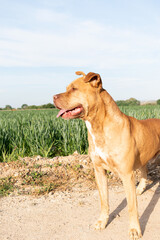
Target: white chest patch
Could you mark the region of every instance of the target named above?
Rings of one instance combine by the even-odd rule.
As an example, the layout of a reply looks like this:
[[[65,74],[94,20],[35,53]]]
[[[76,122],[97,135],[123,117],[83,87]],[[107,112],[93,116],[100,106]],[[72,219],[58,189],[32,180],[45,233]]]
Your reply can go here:
[[[86,123],[87,128],[92,138],[94,144],[95,150],[95,154],[99,156],[105,161],[107,162],[107,158],[109,157],[107,153],[103,151],[104,150],[96,145],[96,140],[94,135],[93,132],[91,124],[89,121],[85,121]]]

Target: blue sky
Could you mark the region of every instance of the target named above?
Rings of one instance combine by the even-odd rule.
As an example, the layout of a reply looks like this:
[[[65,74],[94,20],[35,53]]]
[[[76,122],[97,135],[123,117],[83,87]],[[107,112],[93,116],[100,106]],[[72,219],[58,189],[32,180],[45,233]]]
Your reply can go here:
[[[160,1],[156,0],[111,0],[47,0],[0,0],[0,108],[8,104],[14,107],[19,107],[26,102],[29,105],[34,104],[38,105],[52,102],[52,96],[56,93],[65,91],[66,85],[76,78],[75,71],[80,70],[86,73],[90,71],[99,73],[102,78],[104,88],[112,95],[115,100],[133,97],[142,100],[160,99]]]

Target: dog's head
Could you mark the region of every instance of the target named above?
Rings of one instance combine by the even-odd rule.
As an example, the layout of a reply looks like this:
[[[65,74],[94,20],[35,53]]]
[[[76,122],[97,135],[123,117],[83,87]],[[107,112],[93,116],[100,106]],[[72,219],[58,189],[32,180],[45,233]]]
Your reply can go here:
[[[54,105],[60,110],[57,116],[58,117],[62,116],[61,117],[65,119],[71,119],[80,118],[86,120],[95,107],[97,102],[99,98],[99,95],[102,89],[102,83],[100,75],[96,73],[91,72],[86,75],[83,72],[79,71],[75,73],[78,75],[83,75],[83,76],[75,80],[70,84],[67,87],[66,92],[53,96]]]

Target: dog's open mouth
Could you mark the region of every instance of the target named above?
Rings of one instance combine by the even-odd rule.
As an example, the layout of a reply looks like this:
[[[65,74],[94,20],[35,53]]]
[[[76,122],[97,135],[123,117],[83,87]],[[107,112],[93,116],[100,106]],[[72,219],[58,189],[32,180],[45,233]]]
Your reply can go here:
[[[57,118],[60,117],[64,118],[65,119],[70,119],[74,118],[79,117],[82,112],[83,112],[83,107],[81,106],[77,106],[79,107],[76,107],[72,109],[69,110],[65,109],[60,109],[59,114],[58,112]]]

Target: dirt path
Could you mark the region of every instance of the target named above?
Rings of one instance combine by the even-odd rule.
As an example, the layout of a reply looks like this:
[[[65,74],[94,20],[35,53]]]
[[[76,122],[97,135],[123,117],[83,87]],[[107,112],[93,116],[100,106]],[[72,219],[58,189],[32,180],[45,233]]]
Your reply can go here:
[[[115,187],[110,187],[109,193],[110,195],[110,214],[109,223],[106,229],[100,232],[93,230],[92,226],[99,214],[99,198],[97,190],[93,190],[78,188],[73,189],[71,192],[58,192],[44,196],[37,197],[29,196],[11,196],[0,198],[0,239],[3,240],[98,240],[116,240],[124,240],[128,239],[128,215],[124,191],[121,185]],[[138,197],[139,212],[140,218],[140,222],[143,234],[143,240],[149,240],[153,239],[156,240],[160,239],[160,185],[157,183],[142,195]]]

